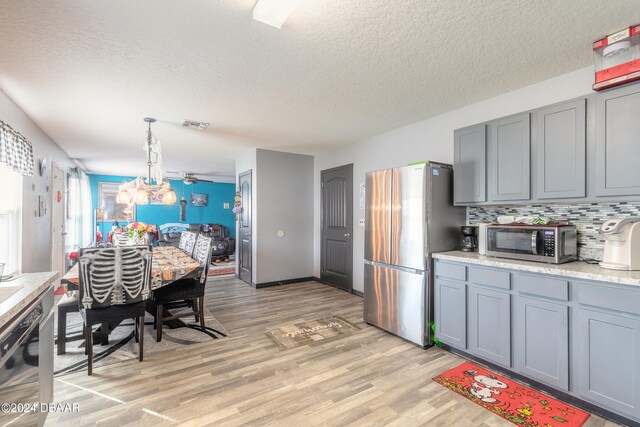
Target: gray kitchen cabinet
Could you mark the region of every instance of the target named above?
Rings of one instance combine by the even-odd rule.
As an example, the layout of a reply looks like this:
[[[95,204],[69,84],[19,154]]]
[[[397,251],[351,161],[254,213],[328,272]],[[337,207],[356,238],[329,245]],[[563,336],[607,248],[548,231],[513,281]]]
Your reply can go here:
[[[463,203],[486,202],[486,124],[481,124],[454,131],[454,203],[459,204]]]
[[[569,310],[567,305],[545,301],[518,295],[515,302],[513,343],[514,347],[514,366],[517,372],[546,384],[565,391],[569,390]]]
[[[505,367],[511,367],[511,295],[506,292],[502,292],[470,285],[468,289],[468,348],[472,354]]]
[[[524,113],[494,121],[489,124],[489,151],[490,155],[489,168],[489,175],[490,201],[513,201],[530,199],[530,156],[531,147],[530,124],[530,113]]]
[[[640,151],[639,147],[640,123],[639,113],[640,109],[640,88],[637,84],[612,91],[603,92],[596,94],[596,102],[595,123],[596,127],[595,146],[595,196],[617,196],[640,195]]]
[[[601,311],[579,308],[577,312],[577,324],[574,333],[576,346],[574,353],[577,359],[576,371],[579,396],[596,404],[636,420],[640,420],[640,319]]]
[[[467,344],[466,336],[467,318],[466,313],[467,309],[466,304],[466,284],[458,282],[436,278],[435,283],[434,305],[435,335],[437,339],[453,347],[460,349],[467,349]]]
[[[586,99],[578,100],[542,109],[536,112],[536,139],[535,143],[536,159],[535,173],[537,188],[536,194],[538,199],[549,199],[580,198],[586,196]]]

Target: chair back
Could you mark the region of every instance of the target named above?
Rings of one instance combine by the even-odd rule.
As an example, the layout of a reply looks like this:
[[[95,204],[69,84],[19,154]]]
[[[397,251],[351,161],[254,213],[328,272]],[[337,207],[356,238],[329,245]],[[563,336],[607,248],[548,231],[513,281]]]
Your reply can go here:
[[[178,247],[190,256],[193,254],[194,249],[198,235],[196,233],[189,231],[184,231],[181,236],[179,245]]]
[[[129,239],[128,234],[129,233],[121,232],[114,232],[112,236],[112,243],[114,247],[129,246],[131,243],[131,239]]]
[[[200,283],[205,283],[208,273],[209,265],[211,258],[213,239],[209,237],[199,234],[197,237],[193,254],[193,258],[201,265],[203,269],[200,278]]]
[[[79,294],[80,304],[87,309],[91,309],[130,304],[146,300],[150,297],[151,289],[152,246],[125,246],[123,247],[97,248],[80,248],[79,265]]]

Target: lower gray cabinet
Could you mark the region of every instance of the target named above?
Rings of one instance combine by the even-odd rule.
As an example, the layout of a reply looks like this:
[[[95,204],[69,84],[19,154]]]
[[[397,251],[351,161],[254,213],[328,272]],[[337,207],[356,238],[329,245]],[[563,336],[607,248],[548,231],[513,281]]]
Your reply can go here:
[[[640,421],[640,320],[625,316],[579,308],[577,318],[577,329],[573,332],[576,336],[577,379],[579,396],[619,413]]]
[[[569,346],[568,305],[549,302],[517,295],[516,300],[514,331],[514,366],[517,372],[546,384],[565,391],[569,391]]]
[[[467,319],[466,314],[466,284],[447,280],[435,279],[435,300],[434,304],[435,312],[435,335],[437,339],[447,344],[460,349],[467,349],[466,330],[466,323]]]
[[[511,335],[510,294],[469,285],[468,292],[468,337],[469,351],[475,355],[505,367],[511,367]]]

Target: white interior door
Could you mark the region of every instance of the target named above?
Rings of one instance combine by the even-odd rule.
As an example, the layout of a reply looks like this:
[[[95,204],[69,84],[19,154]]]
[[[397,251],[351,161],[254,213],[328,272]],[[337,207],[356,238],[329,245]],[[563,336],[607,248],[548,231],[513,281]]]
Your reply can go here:
[[[52,231],[51,240],[52,244],[51,263],[51,271],[59,271],[62,276],[65,271],[65,213],[65,173],[57,164],[52,164],[52,183],[51,187],[52,201],[51,217],[52,225]]]

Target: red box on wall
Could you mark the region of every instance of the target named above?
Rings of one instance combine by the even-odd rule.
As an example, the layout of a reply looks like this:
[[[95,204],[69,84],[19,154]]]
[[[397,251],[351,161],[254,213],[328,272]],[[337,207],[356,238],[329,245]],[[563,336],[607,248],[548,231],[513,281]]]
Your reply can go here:
[[[593,86],[593,90],[601,90],[628,83],[633,81],[640,80],[640,25],[636,25],[610,35],[598,40],[593,43],[593,49],[595,57],[595,82]]]

